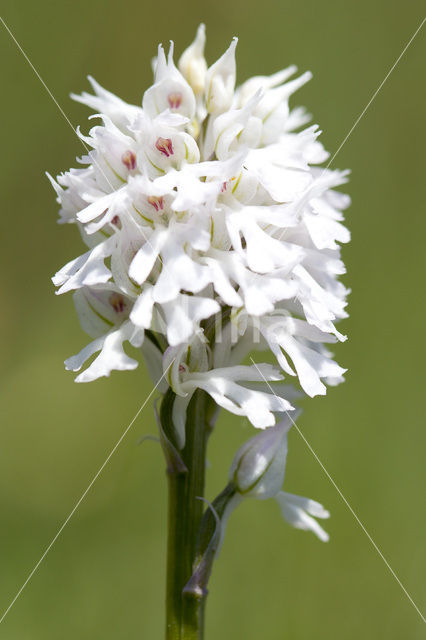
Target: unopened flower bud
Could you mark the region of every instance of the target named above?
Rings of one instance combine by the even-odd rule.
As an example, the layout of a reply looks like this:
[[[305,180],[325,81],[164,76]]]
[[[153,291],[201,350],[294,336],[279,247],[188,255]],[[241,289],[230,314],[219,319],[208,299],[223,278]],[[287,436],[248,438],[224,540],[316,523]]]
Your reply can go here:
[[[222,113],[231,107],[234,94],[236,74],[235,51],[238,39],[234,38],[229,48],[208,70],[206,76],[206,106],[208,113],[216,115]]]
[[[235,457],[231,466],[229,478],[239,493],[245,497],[254,497],[260,499],[266,499],[275,496],[280,490],[283,484],[287,451],[287,435],[291,421],[287,419],[275,426],[266,429],[242,445]]]
[[[207,66],[204,56],[205,38],[205,25],[201,23],[198,28],[195,40],[183,53],[178,64],[179,69],[193,90],[196,96],[202,93],[204,89]]]

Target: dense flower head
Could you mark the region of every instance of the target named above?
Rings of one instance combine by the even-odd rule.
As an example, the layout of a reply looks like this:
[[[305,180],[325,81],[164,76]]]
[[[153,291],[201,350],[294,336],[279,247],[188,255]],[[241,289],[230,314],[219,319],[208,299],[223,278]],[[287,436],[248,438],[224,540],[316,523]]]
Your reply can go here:
[[[170,385],[177,395],[175,421],[182,442],[185,407],[196,387],[206,390],[221,407],[248,418],[259,429],[275,424],[276,415],[293,408],[280,381],[285,375],[297,378],[306,395],[326,394],[325,384],[340,383],[344,372],[324,345],[345,339],[334,324],[345,315],[346,287],[337,280],[344,271],[339,244],[349,241],[349,234],[342,222],[342,212],[349,204],[348,197],[334,189],[346,181],[348,173],[319,167],[329,157],[318,139],[320,132],[316,125],[305,127],[310,118],[302,108],[289,109],[289,97],[312,77],[307,72],[291,80],[297,69],[293,66],[270,76],[253,77],[236,88],[235,39],[220,59],[208,68],[204,56],[205,31],[202,24],[194,40],[175,66],[172,43],[167,56],[160,44],[154,64],[154,84],[143,93],[142,106],[127,104],[89,78],[95,94],[73,97],[97,111],[99,121],[86,136],[79,133],[89,152],[78,161],[84,165],[51,179],[61,206],[59,222],[77,224],[88,251],[64,266],[53,278],[60,294],[71,290],[83,329],[94,339],[81,352],[65,361],[68,369],[78,372],[95,353],[93,361],[76,377],[80,383],[109,375],[112,370],[134,369],[139,362],[124,351],[123,342],[140,349],[155,380],[166,371],[164,385]],[[274,352],[278,366],[263,364],[247,366],[241,363],[253,349]]]

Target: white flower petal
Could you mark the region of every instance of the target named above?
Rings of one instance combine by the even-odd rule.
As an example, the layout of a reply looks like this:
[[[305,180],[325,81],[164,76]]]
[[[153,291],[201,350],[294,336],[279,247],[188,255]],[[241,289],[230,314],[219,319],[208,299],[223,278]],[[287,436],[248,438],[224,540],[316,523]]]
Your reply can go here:
[[[57,293],[61,294],[71,290],[86,286],[105,283],[110,279],[111,273],[104,263],[105,258],[110,256],[115,243],[115,238],[111,238],[79,257],[71,261],[60,270],[52,279],[55,285],[60,287]]]
[[[86,347],[78,354],[68,359],[65,364],[68,370],[78,371],[89,357],[100,350],[100,353],[91,364],[91,365],[76,378],[76,382],[89,382],[104,376],[109,376],[112,370],[129,370],[134,369],[138,366],[138,362],[126,355],[123,349],[122,344],[124,340],[128,340],[133,330],[131,323],[127,322],[118,329],[109,333],[102,337],[95,340]]]
[[[200,321],[220,311],[220,306],[216,301],[206,298],[195,296],[189,296],[182,294],[178,299],[167,303],[163,303],[162,307],[164,310],[166,318],[167,334],[168,341],[170,345],[174,346],[188,341],[198,328]]]
[[[313,517],[309,513],[316,517],[325,518],[330,515],[320,504],[305,498],[281,492],[275,497],[280,507],[283,518],[293,526],[299,529],[312,531],[321,541],[326,542],[329,540],[329,536]]]
[[[194,372],[185,376],[184,381],[179,385],[183,392],[187,392],[196,388],[201,388],[211,395],[218,405],[237,415],[246,416],[255,427],[263,429],[276,423],[273,412],[282,412],[293,409],[290,403],[277,395],[266,392],[253,390],[244,386],[238,382],[251,381],[280,380],[281,376],[271,365],[260,364],[255,366],[237,366],[211,370],[207,372]]]
[[[162,248],[166,242],[169,236],[168,230],[163,228],[158,228],[149,238],[145,244],[139,249],[129,267],[129,275],[133,280],[139,284],[141,284],[146,280],[152,269],[157,259]]]
[[[70,94],[73,99],[86,105],[98,112],[108,115],[114,123],[125,131],[127,125],[143,110],[135,105],[131,105],[125,102],[112,93],[100,86],[91,76],[87,76],[97,96],[84,93],[80,96],[74,94]]]

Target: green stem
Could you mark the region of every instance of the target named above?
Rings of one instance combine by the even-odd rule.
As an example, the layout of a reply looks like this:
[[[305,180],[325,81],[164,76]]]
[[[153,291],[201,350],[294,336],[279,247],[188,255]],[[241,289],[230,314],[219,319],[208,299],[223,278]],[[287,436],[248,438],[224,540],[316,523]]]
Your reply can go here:
[[[186,441],[184,449],[176,453],[179,457],[180,464],[168,464],[167,470],[169,494],[167,567],[166,610],[166,640],[202,640],[203,632],[205,593],[183,593],[183,589],[192,575],[196,552],[197,537],[204,508],[203,500],[198,499],[204,497],[206,453],[206,446],[210,428],[206,419],[208,399],[204,391],[197,390],[189,403],[186,424]],[[175,446],[175,441],[171,415],[171,410],[175,396],[171,391],[164,398],[161,410],[161,421],[162,427],[171,444]]]

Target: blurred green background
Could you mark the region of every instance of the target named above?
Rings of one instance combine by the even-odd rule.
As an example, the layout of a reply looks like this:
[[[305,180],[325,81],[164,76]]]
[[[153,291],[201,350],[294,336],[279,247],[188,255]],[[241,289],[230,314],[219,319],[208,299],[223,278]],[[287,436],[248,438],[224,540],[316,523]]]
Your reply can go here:
[[[348,222],[354,241],[343,251],[349,274],[344,281],[351,287],[350,318],[340,327],[351,339],[337,348],[339,361],[349,368],[346,384],[306,404],[298,425],[420,608],[426,608],[425,563],[425,344],[425,101],[424,83],[425,29],[419,34],[339,154],[333,166],[352,169]],[[64,371],[62,361],[88,343],[74,313],[71,296],[56,298],[49,277],[63,264],[84,250],[75,228],[58,226],[54,193],[44,175],[72,167],[83,148],[4,28],[0,40],[3,67],[1,189],[3,194],[1,339],[2,343],[0,484],[1,542],[0,609],[4,611],[152,387],[144,367],[87,385],[74,385],[72,374]],[[113,2],[109,0],[5,1],[3,17],[71,121],[87,131],[89,110],[69,100],[69,92],[88,90],[87,73],[123,98],[136,103],[151,80],[150,62],[158,43],[174,38],[178,54],[191,41],[199,21],[207,22],[209,62],[215,61],[237,34],[239,81],[251,75],[271,73],[291,63],[312,71],[315,79],[295,96],[293,104],[305,104],[323,129],[322,140],[331,152],[335,151],[421,21],[422,3],[361,0],[357,2],[245,0],[230,2]],[[328,545],[283,523],[275,503],[245,503],[230,520],[225,544],[212,576],[207,622],[207,640],[278,640],[386,638],[424,638],[424,624],[296,431],[292,433],[285,485],[286,490],[319,499],[333,514],[326,526],[332,537]],[[144,411],[0,627],[0,638],[22,640],[162,638],[164,613],[166,494],[163,459],[156,442],[137,443],[143,434],[156,433],[151,404]],[[211,442],[208,498],[222,488],[236,446],[254,432],[238,417],[222,416]]]

